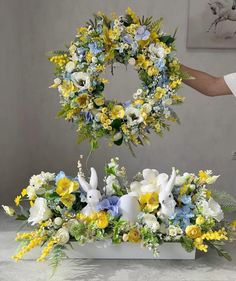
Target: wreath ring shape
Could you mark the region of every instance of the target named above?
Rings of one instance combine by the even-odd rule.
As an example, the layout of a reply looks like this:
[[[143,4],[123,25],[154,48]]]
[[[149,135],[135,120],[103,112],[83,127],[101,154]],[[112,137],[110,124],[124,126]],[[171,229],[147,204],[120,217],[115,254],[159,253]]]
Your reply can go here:
[[[161,30],[162,19],[155,21],[151,18],[138,17],[129,7],[121,17],[113,14],[111,18],[100,12],[94,16],[94,20],[90,20],[86,25],[78,28],[76,37],[65,50],[53,51],[49,59],[56,67],[54,83],[51,87],[59,90],[61,109],[58,115],[76,124],[80,142],[88,138],[93,149],[97,148],[99,139],[105,136],[109,138],[110,142],[119,145],[123,143],[136,146],[148,141],[148,134],[153,131],[161,136],[164,129],[168,129],[170,121],[178,121],[178,117],[171,107],[172,105],[182,103],[184,98],[176,94],[182,83],[183,75],[180,69],[180,64],[174,52],[175,34],[172,36],[165,33]],[[105,85],[108,81],[100,76],[108,66],[112,68],[117,62],[125,65],[130,64],[137,70],[141,84],[130,100],[123,103],[105,98],[104,93]]]

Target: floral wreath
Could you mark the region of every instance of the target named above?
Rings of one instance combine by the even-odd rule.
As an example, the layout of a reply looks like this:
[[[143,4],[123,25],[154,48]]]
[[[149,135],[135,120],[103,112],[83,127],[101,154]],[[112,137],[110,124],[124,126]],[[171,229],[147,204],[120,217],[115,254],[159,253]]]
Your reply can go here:
[[[92,149],[98,148],[98,139],[108,136],[111,142],[119,145],[126,142],[131,148],[131,144],[138,145],[148,141],[147,135],[152,131],[160,135],[169,127],[168,121],[178,122],[177,114],[172,110],[171,105],[183,103],[183,97],[177,95],[177,91],[181,86],[183,75],[180,70],[180,64],[174,53],[175,34],[171,36],[164,33],[160,28],[162,19],[154,21],[150,18],[139,18],[129,7],[123,16],[117,16],[113,14],[111,19],[101,12],[95,15],[94,21],[90,20],[86,26],[78,28],[75,40],[71,42],[66,51],[54,51],[48,59],[56,65],[56,77],[51,88],[57,88],[60,94],[61,109],[58,115],[78,125],[79,142],[89,138]],[[114,63],[130,64],[137,70],[141,84],[140,88],[133,95],[133,99],[123,103],[106,99],[104,93],[105,85],[108,81],[100,76],[109,65],[113,71]]]

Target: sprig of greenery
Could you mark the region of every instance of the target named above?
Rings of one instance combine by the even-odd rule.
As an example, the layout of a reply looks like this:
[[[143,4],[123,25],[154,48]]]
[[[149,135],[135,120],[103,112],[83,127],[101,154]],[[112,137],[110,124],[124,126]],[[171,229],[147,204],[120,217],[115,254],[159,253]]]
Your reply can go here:
[[[52,249],[51,254],[49,259],[49,263],[52,269],[52,276],[54,275],[58,267],[67,256],[65,252],[66,247],[62,245],[57,245]]]

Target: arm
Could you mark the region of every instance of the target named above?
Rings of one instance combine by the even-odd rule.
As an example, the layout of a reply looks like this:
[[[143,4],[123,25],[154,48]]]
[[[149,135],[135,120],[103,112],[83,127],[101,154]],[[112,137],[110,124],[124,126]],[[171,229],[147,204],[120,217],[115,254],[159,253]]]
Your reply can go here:
[[[204,72],[193,69],[190,68],[183,65],[181,65],[181,70],[189,75],[195,79],[190,79],[182,81],[187,85],[198,91],[204,95],[211,97],[216,96],[221,96],[228,95],[232,94],[232,93],[229,88],[225,82],[223,77],[215,77],[208,74]]]

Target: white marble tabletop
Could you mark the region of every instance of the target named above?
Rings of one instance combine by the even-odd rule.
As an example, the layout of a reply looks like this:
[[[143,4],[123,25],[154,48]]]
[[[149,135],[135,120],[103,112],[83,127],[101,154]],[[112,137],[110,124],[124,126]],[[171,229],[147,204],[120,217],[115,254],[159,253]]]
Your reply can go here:
[[[87,260],[73,259],[65,260],[54,275],[50,280],[51,271],[47,263],[37,263],[32,260],[27,260],[16,263],[9,258],[14,252],[16,245],[14,241],[14,232],[17,228],[16,223],[13,223],[8,217],[7,219],[0,215],[0,281],[42,281],[51,280],[64,281],[115,281],[157,281],[170,281],[174,280],[183,281],[187,280],[196,281],[236,281],[236,245],[232,244],[229,248],[232,254],[233,261],[229,262],[217,256],[214,251],[210,251],[205,255],[197,254],[196,260],[188,261],[154,260]]]

